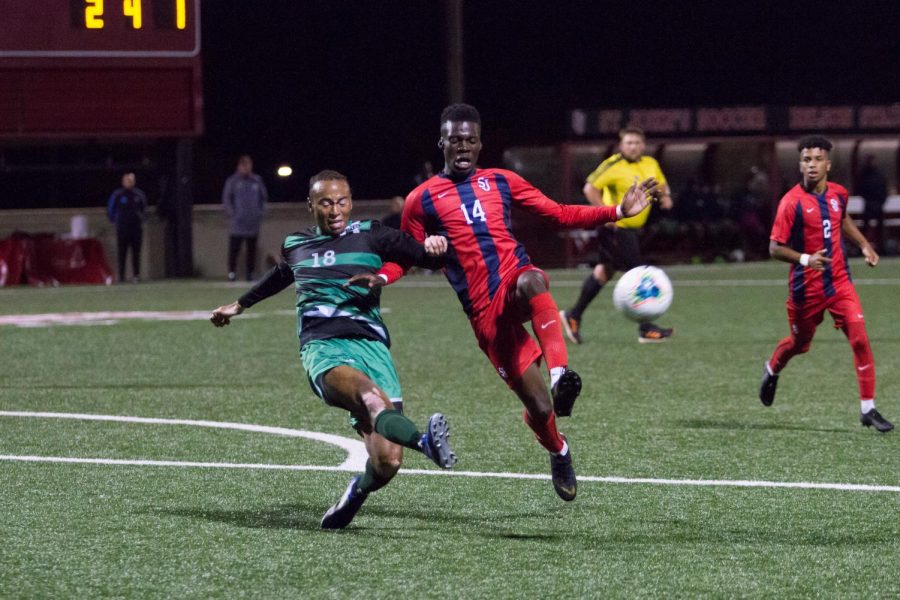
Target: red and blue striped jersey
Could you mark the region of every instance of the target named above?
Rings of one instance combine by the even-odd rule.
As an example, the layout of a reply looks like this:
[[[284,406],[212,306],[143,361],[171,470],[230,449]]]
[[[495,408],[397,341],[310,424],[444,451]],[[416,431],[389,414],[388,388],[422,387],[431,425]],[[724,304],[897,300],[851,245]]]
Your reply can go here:
[[[769,239],[801,253],[812,254],[822,249],[826,249],[826,256],[833,260],[825,266],[824,271],[818,271],[795,264],[791,265],[789,283],[791,298],[795,304],[801,305],[808,299],[834,296],[844,286],[853,286],[842,236],[842,223],[846,213],[849,192],[839,184],[828,182],[825,192],[820,195],[807,191],[799,184],[790,189],[780,201]]]
[[[514,204],[528,211],[546,218],[563,227],[591,228],[616,219],[616,207],[561,205],[550,199],[516,173],[501,169],[476,169],[463,179],[454,179],[442,173],[427,180],[412,191],[407,197],[402,216],[401,228],[420,242],[428,235],[443,235],[448,239],[450,247],[444,272],[467,314],[471,317],[488,307],[506,277],[521,267],[531,264],[530,258],[511,230],[511,209]],[[391,283],[404,273],[397,265],[385,265],[381,271]]]

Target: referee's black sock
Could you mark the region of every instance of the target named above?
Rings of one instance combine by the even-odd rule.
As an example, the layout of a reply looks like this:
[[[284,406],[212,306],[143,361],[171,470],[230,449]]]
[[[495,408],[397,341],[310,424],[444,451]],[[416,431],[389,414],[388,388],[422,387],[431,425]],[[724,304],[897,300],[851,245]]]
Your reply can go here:
[[[580,321],[583,313],[592,300],[597,296],[602,289],[604,284],[599,283],[593,275],[589,275],[583,283],[579,297],[576,303],[569,312],[569,316]]]

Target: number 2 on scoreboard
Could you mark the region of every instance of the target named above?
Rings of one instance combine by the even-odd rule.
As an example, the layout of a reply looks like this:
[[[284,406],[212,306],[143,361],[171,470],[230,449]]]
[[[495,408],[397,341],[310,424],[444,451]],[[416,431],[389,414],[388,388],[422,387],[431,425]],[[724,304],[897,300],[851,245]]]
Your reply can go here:
[[[86,28],[91,29],[102,29],[104,26],[104,22],[102,17],[104,11],[103,0],[85,0],[85,10],[84,8],[85,24]]]

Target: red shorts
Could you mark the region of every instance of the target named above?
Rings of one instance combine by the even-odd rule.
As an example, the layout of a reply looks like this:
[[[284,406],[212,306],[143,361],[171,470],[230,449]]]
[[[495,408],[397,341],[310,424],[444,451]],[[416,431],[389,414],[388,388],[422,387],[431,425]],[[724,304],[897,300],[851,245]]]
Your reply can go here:
[[[856,322],[864,322],[864,315],[859,298],[853,287],[849,286],[840,290],[832,297],[820,297],[809,299],[801,306],[797,305],[790,299],[786,302],[789,322],[792,332],[796,335],[811,334],[822,321],[826,310],[830,313],[834,322],[834,327],[840,329],[847,323]]]
[[[471,318],[470,322],[481,349],[485,353],[500,375],[509,385],[518,380],[530,365],[541,359],[542,351],[522,324],[531,319],[530,311],[522,308],[515,299],[518,278],[524,272],[535,271],[542,275],[549,289],[549,280],[543,271],[531,265],[515,270],[501,284],[488,308]]]

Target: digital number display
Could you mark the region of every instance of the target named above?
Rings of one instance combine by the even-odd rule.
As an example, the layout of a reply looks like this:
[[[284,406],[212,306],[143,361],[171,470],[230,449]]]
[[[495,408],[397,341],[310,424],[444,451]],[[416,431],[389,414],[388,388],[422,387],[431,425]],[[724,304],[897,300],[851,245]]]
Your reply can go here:
[[[105,29],[107,19],[126,18],[128,26],[136,30],[143,29],[145,9],[148,5],[152,14],[152,27],[159,29],[174,29],[185,30],[187,25],[187,0],[70,0],[70,8],[72,15],[73,26],[89,29]]]
[[[200,50],[199,0],[0,0],[0,57],[196,57]]]

